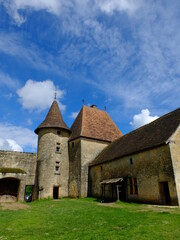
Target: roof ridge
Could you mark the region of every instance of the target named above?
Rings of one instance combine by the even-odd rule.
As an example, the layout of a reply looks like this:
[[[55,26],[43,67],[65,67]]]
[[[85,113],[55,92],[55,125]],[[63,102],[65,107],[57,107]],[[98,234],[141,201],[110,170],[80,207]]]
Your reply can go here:
[[[133,130],[122,136],[122,137],[125,136],[126,136],[137,131],[146,127],[153,124],[154,122],[158,122],[165,118],[169,115],[173,114],[175,111],[180,110],[180,108],[178,108],[174,110],[165,114],[150,122],[142,126],[140,126],[140,127]],[[117,140],[119,140],[118,138]]]
[[[114,160],[118,158],[136,153],[142,151],[162,145],[166,144],[170,137],[175,133],[177,129],[180,125],[180,108],[177,109],[166,114],[160,117],[152,122],[134,130],[128,133],[114,141],[110,145],[104,149],[104,151],[97,156],[93,161],[90,166],[95,165]]]

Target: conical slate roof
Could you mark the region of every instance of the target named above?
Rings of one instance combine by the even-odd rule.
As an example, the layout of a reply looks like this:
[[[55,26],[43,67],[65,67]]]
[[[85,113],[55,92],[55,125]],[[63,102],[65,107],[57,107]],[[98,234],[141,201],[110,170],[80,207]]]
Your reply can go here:
[[[121,132],[107,113],[107,112],[100,110],[95,107],[83,106],[83,107],[79,113],[73,124],[71,128],[72,133],[69,140],[70,141],[79,137],[82,137],[94,139],[98,140],[103,141],[111,142],[120,137],[124,135]]]
[[[58,128],[65,129],[69,131],[70,131],[70,130],[66,124],[63,120],[58,104],[56,100],[54,100],[47,115],[45,119],[38,127],[38,128],[35,129],[35,133],[38,134],[39,130],[39,129],[44,128]]]

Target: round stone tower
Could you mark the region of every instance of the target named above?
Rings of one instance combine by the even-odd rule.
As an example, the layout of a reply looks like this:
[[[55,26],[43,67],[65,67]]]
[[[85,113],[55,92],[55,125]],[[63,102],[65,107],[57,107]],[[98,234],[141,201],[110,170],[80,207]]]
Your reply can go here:
[[[44,198],[48,198],[48,197],[56,199],[63,197],[67,197],[68,195],[69,166],[68,145],[68,139],[70,135],[70,130],[67,126],[63,120],[58,104],[56,100],[54,100],[48,113],[45,119],[38,127],[35,131],[36,134],[38,134],[38,140],[37,163],[37,179],[36,183],[37,193],[39,199]]]

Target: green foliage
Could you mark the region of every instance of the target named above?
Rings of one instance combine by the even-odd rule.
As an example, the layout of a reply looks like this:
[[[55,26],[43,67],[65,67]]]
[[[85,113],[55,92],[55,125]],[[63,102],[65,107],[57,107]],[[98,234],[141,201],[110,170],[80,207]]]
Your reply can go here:
[[[0,168],[0,172],[3,173],[27,173],[23,170],[18,168]]]
[[[28,195],[33,192],[33,186],[32,185],[28,185],[27,187],[26,185],[25,194],[26,195]]]
[[[88,240],[93,239],[102,240],[116,240],[123,239],[140,240],[144,239],[152,240],[156,239],[157,240],[180,239],[180,209],[168,208],[129,203],[105,204],[98,203],[95,199],[64,199],[60,200],[44,200],[36,201],[24,204],[30,207],[25,210],[10,211],[8,210],[0,210],[0,217],[1,221],[0,228],[0,239],[5,239],[9,240],[14,239],[32,240],[51,239],[55,240],[64,239],[79,239]]]

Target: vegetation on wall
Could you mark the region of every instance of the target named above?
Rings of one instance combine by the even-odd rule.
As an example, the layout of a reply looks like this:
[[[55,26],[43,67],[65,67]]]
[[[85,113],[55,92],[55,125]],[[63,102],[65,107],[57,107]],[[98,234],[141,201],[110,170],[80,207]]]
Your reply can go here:
[[[27,172],[23,170],[18,168],[0,168],[0,173],[21,173],[25,174]]]

